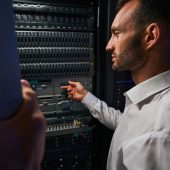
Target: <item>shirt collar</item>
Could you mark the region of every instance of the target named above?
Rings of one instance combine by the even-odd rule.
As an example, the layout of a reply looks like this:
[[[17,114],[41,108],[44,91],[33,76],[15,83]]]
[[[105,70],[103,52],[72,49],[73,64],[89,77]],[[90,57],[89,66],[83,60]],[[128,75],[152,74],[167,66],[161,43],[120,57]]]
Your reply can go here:
[[[153,95],[169,87],[170,87],[170,70],[163,73],[157,75],[137,85],[125,93],[126,98],[129,98],[134,104],[138,104],[140,102],[144,100],[152,95]]]

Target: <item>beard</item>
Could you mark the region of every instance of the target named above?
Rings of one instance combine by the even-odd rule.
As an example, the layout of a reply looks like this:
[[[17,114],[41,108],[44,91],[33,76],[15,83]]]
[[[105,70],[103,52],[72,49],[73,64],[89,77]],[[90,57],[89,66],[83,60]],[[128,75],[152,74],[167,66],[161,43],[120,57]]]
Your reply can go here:
[[[136,36],[129,42],[128,42],[124,48],[120,53],[113,61],[112,69],[118,71],[132,70],[140,66],[144,61],[144,51],[142,47],[142,42],[139,37],[140,36]]]

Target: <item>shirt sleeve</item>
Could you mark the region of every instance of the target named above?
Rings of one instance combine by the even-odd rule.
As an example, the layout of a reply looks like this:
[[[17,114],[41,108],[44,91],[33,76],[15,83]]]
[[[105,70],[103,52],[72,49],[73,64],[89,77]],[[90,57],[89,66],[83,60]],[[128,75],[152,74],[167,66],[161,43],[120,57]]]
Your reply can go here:
[[[122,146],[123,162],[123,167],[126,167],[127,170],[170,170],[170,136],[168,133],[160,132],[153,132],[139,137],[123,147]]]
[[[82,101],[82,102],[85,107],[89,109],[90,113],[102,123],[106,125],[107,127],[111,129],[115,129],[117,127],[118,123],[119,122],[122,115],[122,113],[120,111],[108,106],[104,101],[102,101],[89,92],[87,94]]]

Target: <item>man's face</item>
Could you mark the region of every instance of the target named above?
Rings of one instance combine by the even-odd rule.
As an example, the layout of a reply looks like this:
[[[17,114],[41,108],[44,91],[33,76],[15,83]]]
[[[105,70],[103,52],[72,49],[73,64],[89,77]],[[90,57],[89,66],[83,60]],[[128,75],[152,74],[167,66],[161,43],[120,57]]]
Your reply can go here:
[[[117,14],[113,22],[111,27],[112,35],[106,47],[107,51],[112,53],[112,63],[113,61],[112,69],[115,70],[134,70],[141,66],[144,61],[144,49],[142,44],[143,40],[143,36],[142,31],[138,31],[141,30],[135,26],[135,22],[132,16],[133,16],[134,11],[139,7],[138,1],[130,1],[122,7],[120,11]]]

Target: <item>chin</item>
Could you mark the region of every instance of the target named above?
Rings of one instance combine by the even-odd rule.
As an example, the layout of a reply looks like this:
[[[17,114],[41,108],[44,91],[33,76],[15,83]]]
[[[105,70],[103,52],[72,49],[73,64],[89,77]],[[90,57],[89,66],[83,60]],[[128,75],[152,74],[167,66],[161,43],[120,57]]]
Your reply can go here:
[[[113,64],[112,66],[112,70],[117,71],[125,71],[128,70],[120,66],[116,65]]]

